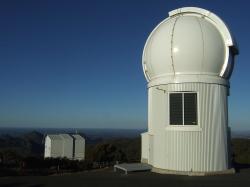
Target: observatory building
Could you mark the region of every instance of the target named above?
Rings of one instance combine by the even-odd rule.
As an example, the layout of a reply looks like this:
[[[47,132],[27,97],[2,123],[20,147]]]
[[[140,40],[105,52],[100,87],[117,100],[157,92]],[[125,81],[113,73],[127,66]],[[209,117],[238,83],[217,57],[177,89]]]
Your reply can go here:
[[[63,158],[63,157],[74,160],[84,160],[85,158],[85,139],[81,136],[78,134],[68,135],[70,134],[48,134],[45,138],[45,144],[44,157],[47,158],[56,158],[60,157]]]
[[[162,21],[151,33],[146,42],[143,53],[142,62],[143,69],[148,85],[148,132],[142,133],[142,152],[141,161],[149,164],[153,166],[153,171],[164,173],[194,174],[221,173],[230,172],[231,165],[230,140],[230,130],[228,126],[228,106],[227,97],[229,94],[229,81],[234,65],[234,58],[238,53],[237,47],[228,28],[225,24],[217,15],[204,9],[192,7],[185,7],[169,12],[169,17]]]

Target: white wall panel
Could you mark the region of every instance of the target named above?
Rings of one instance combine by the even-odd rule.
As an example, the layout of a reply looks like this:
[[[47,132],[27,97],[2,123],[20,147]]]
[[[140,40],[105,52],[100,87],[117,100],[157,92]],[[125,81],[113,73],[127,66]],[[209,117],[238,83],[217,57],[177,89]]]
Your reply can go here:
[[[228,139],[227,134],[228,130],[227,123],[227,90],[228,88],[222,85],[201,83],[186,83],[184,84],[174,84],[162,85],[149,88],[149,125],[149,134],[152,134],[154,138],[153,143],[154,150],[153,158],[155,159],[149,161],[154,167],[164,169],[182,171],[199,171],[203,172],[208,171],[220,171],[228,169]],[[198,92],[198,126],[192,127],[174,127],[169,125],[169,120],[168,93],[178,91],[191,91]]]
[[[148,138],[149,140],[148,135],[149,137],[148,133],[142,133],[141,136],[141,161],[145,163],[145,162],[148,163],[149,155],[149,142]]]
[[[60,135],[62,138],[63,146],[63,150],[62,148],[63,152],[62,157],[65,157],[71,159],[73,158],[73,139],[70,135],[66,134],[60,134]]]
[[[81,136],[77,134],[76,135],[72,135],[74,138],[74,159],[83,160],[85,159],[85,139]]]

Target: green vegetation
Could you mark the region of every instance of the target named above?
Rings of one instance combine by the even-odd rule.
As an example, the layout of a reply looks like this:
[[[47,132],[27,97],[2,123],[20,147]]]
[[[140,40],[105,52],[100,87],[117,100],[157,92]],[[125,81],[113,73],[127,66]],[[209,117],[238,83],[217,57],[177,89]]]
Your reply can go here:
[[[116,162],[139,162],[140,160],[140,153],[141,145],[140,138],[136,138],[132,139],[117,139],[104,141],[91,146],[87,146],[86,151],[86,159],[95,162],[107,162],[111,163]]]
[[[235,163],[240,164],[250,165],[250,139],[234,139],[232,140],[232,144],[233,158]]]

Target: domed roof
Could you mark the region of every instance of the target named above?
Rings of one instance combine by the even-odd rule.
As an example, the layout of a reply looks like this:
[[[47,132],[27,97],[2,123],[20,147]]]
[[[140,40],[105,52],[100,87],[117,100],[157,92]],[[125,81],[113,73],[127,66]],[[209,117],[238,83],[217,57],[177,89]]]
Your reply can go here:
[[[168,77],[176,77],[180,75],[201,75],[222,77],[228,79],[232,71],[233,65],[233,58],[230,58],[230,52],[233,57],[237,50],[229,50],[229,48],[234,46],[230,33],[225,24],[214,14],[203,9],[190,7],[175,10],[169,13],[170,17],[162,21],[151,33],[145,45],[142,60],[144,72],[147,79],[149,81],[159,78]]]

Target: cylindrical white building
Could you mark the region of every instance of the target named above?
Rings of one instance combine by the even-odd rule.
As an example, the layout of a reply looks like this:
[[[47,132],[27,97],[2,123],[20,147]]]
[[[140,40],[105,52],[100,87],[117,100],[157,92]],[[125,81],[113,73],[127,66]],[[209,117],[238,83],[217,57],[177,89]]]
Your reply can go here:
[[[166,173],[197,174],[224,172],[231,168],[230,147],[230,131],[228,125],[228,110],[227,97],[229,94],[229,79],[233,69],[234,61],[234,56],[239,53],[237,47],[227,27],[219,17],[212,13],[203,9],[192,7],[185,7],[170,12],[169,17],[161,22],[152,32],[148,38],[144,47],[142,63],[145,76],[148,82],[148,132],[142,134],[142,155],[141,160],[152,165],[154,171]]]

